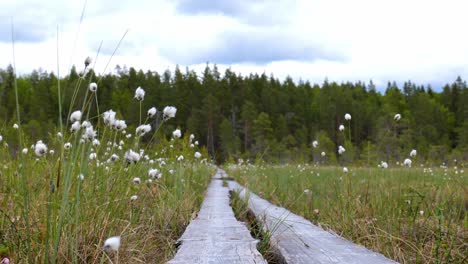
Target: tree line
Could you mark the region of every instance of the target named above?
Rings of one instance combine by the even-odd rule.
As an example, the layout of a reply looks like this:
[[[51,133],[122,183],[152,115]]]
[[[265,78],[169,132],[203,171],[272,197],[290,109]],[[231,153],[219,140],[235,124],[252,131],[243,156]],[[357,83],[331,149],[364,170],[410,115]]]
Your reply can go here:
[[[130,133],[140,123],[140,104],[133,98],[136,87],[142,87],[147,93],[142,103],[143,115],[154,105],[160,111],[168,104],[177,107],[177,117],[165,125],[163,133],[169,137],[174,129],[179,128],[187,134],[195,134],[199,142],[218,162],[230,159],[261,159],[273,162],[287,162],[294,161],[336,163],[350,162],[370,165],[374,165],[381,161],[400,161],[407,157],[412,149],[418,149],[418,159],[436,162],[451,162],[455,159],[468,161],[468,86],[459,76],[453,83],[447,84],[438,92],[433,90],[431,86],[418,85],[410,81],[405,82],[401,88],[394,82],[389,82],[384,92],[378,92],[372,82],[340,83],[325,81],[320,85],[302,81],[294,82],[290,77],[283,80],[262,74],[239,75],[228,68],[222,75],[215,66],[207,66],[202,74],[189,69],[183,71],[178,67],[161,73],[117,66],[112,73],[96,76],[92,70],[83,73],[73,67],[67,75],[60,80],[63,114],[59,117],[58,82],[56,74],[39,70],[16,78],[20,108],[21,126],[31,140],[50,138],[56,132],[60,117],[66,123],[73,95],[77,94],[77,100],[72,103],[71,110],[80,109],[89,82],[98,82],[98,89],[91,119],[96,120],[103,111],[113,109],[121,119],[126,120]],[[16,123],[15,78],[13,67],[0,70],[0,134],[8,136],[14,145],[12,124]],[[342,155],[338,155],[338,148],[341,144],[347,151]],[[344,117],[347,112],[353,117],[348,121]],[[398,122],[394,118],[396,114],[402,115]],[[311,144],[315,139],[318,143],[317,148]],[[338,129],[341,124],[345,127],[344,132]]]

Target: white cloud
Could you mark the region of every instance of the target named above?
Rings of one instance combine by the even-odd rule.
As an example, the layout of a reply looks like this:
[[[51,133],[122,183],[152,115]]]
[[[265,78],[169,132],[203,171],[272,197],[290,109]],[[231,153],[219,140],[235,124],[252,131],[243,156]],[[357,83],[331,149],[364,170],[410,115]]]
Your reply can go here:
[[[410,79],[419,83],[437,83],[453,81],[457,75],[468,78],[468,37],[464,32],[464,19],[468,4],[461,0],[438,1],[434,0],[390,1],[359,0],[353,1],[340,0],[222,1],[217,2],[180,0],[176,2],[167,0],[134,2],[127,0],[118,3],[108,0],[87,2],[86,12],[78,34],[78,25],[84,1],[37,1],[33,0],[13,1],[0,0],[2,18],[14,13],[16,33],[16,64],[19,72],[26,73],[41,67],[50,71],[56,69],[56,25],[60,24],[59,45],[61,72],[66,73],[71,64],[81,67],[85,56],[94,56],[102,40],[103,44],[95,70],[101,73],[124,32],[129,29],[108,70],[112,70],[116,64],[132,66],[138,69],[161,71],[174,68],[176,64],[202,70],[206,62],[217,63],[220,69],[230,67],[233,71],[245,74],[252,72],[272,74],[280,78],[290,75],[294,78],[320,83],[325,79],[340,81],[373,80],[378,84],[385,85],[388,80],[404,81]],[[11,62],[10,21],[4,18],[0,27],[0,67],[4,68]]]

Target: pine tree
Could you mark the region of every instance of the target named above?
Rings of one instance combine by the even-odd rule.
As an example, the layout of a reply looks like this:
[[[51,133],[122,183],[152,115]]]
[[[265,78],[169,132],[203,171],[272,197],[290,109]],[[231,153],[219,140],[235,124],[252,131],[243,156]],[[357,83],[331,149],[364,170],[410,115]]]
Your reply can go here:
[[[254,104],[250,101],[246,101],[242,107],[242,111],[241,116],[243,124],[244,149],[244,152],[249,151],[252,141],[252,134],[251,136],[253,123],[257,115],[257,111]]]
[[[272,138],[273,134],[272,124],[269,115],[263,112],[261,112],[254,121],[253,132],[254,132],[255,140],[255,153],[262,153],[262,154],[266,151],[269,146],[269,144],[273,137]]]
[[[215,147],[217,143],[216,131],[218,124],[220,118],[219,113],[220,108],[218,100],[212,95],[208,94],[203,101],[203,106],[201,112],[204,118],[204,122],[206,130],[206,138],[207,138],[206,142],[209,154],[213,156],[215,155]]]

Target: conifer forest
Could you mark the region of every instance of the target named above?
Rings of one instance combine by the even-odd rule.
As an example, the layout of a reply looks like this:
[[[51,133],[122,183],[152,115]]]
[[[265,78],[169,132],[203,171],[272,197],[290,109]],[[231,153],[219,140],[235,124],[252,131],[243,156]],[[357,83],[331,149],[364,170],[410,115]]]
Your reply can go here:
[[[100,87],[96,94],[98,105],[92,108],[91,118],[96,118],[110,108],[130,124],[138,124],[139,114],[154,106],[160,112],[165,105],[174,105],[178,110],[176,119],[164,127],[167,137],[176,128],[196,135],[201,146],[205,146],[210,156],[218,162],[241,158],[253,160],[259,159],[275,163],[298,161],[308,162],[319,161],[329,164],[337,164],[338,146],[343,145],[348,153],[340,162],[373,166],[382,161],[402,161],[412,149],[417,149],[419,159],[438,164],[468,159],[468,89],[466,81],[460,77],[441,87],[432,87],[407,81],[401,86],[390,80],[386,87],[378,88],[371,82],[337,83],[325,80],[321,83],[295,82],[290,78],[281,80],[272,76],[253,74],[242,76],[228,69],[223,73],[218,71],[216,65],[207,65],[203,73],[199,74],[189,69],[168,70],[162,73],[117,66],[112,73],[96,76],[92,70],[84,74],[74,67],[59,81],[62,88],[62,107],[67,110],[78,80],[85,85],[96,81]],[[57,77],[55,73],[38,70],[17,77],[18,94],[22,126],[26,135],[32,139],[49,137],[55,134],[59,121],[58,115]],[[12,128],[16,113],[13,67],[0,70],[0,129],[4,136],[14,132]],[[133,93],[138,86],[144,88],[147,94],[141,109],[133,101]],[[77,90],[77,105],[88,89]],[[10,137],[10,152],[18,151],[14,141],[14,137]],[[315,150],[312,143],[316,139],[320,144],[320,150]],[[162,118],[156,118],[151,125],[157,127]],[[63,111],[62,121],[66,122],[68,111]],[[352,120],[344,120],[346,112],[352,116]],[[343,133],[338,129],[341,125],[345,126]]]

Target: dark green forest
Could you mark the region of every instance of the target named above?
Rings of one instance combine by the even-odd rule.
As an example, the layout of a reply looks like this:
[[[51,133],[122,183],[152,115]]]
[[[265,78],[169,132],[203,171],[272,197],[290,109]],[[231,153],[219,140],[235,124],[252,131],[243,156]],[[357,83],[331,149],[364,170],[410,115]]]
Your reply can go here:
[[[89,82],[98,82],[97,105],[90,121],[95,122],[98,114],[110,109],[116,111],[119,118],[126,120],[129,133],[134,133],[134,128],[139,125],[140,105],[134,98],[135,89],[140,86],[146,91],[142,109],[145,116],[148,109],[154,106],[160,111],[169,104],[178,108],[176,118],[165,124],[163,132],[169,137],[173,129],[180,128],[186,135],[193,133],[199,141],[217,161],[240,158],[253,160],[258,159],[281,163],[295,161],[307,162],[318,161],[332,164],[345,162],[372,166],[381,161],[400,161],[408,157],[411,150],[416,149],[418,153],[417,160],[425,160],[436,164],[455,160],[468,160],[468,88],[466,82],[459,78],[435,91],[431,87],[408,82],[399,88],[395,82],[389,82],[385,90],[380,93],[372,82],[338,83],[325,81],[321,84],[312,84],[308,82],[295,82],[290,78],[280,80],[272,76],[254,74],[243,76],[228,70],[221,74],[215,66],[207,66],[203,74],[177,68],[163,73],[137,71],[133,68],[117,67],[111,75],[95,76],[92,70],[83,76],[74,68],[60,80],[63,108],[62,120],[66,122],[72,95],[76,89],[79,96],[72,110],[80,109]],[[34,71],[29,74],[17,77],[17,81],[22,129],[30,140],[46,140],[56,133],[59,120],[58,83],[56,74],[42,71]],[[7,139],[11,149],[19,149],[15,144],[12,125],[17,122],[14,83],[15,76],[12,66],[0,71],[0,134]],[[346,153],[338,159],[337,149],[340,144],[346,148]],[[401,121],[393,120],[396,113],[401,114]],[[344,119],[346,112],[352,116],[350,122]],[[315,139],[319,144],[316,149],[311,144]],[[343,133],[337,128],[341,125],[345,126]]]

